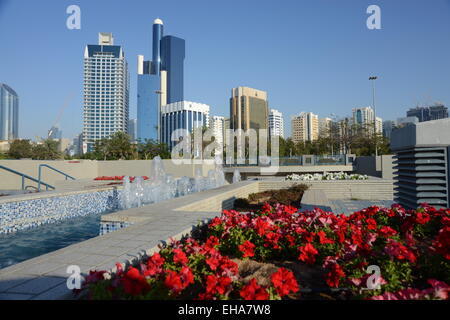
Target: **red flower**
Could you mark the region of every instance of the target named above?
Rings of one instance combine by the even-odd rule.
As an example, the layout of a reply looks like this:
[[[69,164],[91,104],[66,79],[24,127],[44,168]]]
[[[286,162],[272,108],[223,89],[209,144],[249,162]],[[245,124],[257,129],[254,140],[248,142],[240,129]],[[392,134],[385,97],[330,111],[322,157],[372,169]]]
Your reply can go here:
[[[411,251],[405,246],[399,242],[396,241],[392,239],[388,239],[387,244],[385,248],[385,252],[390,256],[396,258],[400,260],[408,260],[412,263],[416,262],[416,257],[412,251]]]
[[[270,232],[266,234],[264,247],[269,247],[271,246],[274,249],[280,249],[278,242],[281,237],[281,234],[276,233],[272,232]]]
[[[239,245],[239,250],[243,253],[243,257],[253,257],[254,255],[254,251],[255,245],[251,243],[251,242],[247,240],[241,245]]]
[[[296,241],[294,236],[290,235],[286,235],[286,240],[288,241],[289,245],[289,246],[294,247],[296,245]]]
[[[369,230],[376,230],[377,225],[376,221],[372,218],[368,218],[367,220],[366,218],[367,228]]]
[[[337,288],[339,286],[340,280],[341,278],[345,277],[345,273],[343,269],[339,264],[335,263],[331,265],[331,270],[327,273],[325,275],[325,280],[327,284],[331,287]]]
[[[173,259],[174,263],[179,263],[183,265],[186,265],[189,260],[188,259],[186,255],[182,250],[177,248],[173,250],[174,255]]]
[[[153,256],[148,259],[147,264],[147,268],[144,273],[145,276],[153,276],[162,272],[163,270],[163,265],[165,261],[165,260],[159,253],[155,253]]]
[[[176,272],[171,270],[167,270],[166,273],[166,277],[164,283],[166,286],[176,294],[182,291],[183,289],[182,285],[181,278]]]
[[[251,279],[249,283],[245,286],[243,288],[240,292],[240,296],[245,300],[265,300],[269,299],[269,295],[266,289],[258,285],[255,279]]]
[[[136,296],[146,292],[150,289],[150,286],[143,275],[139,271],[139,270],[131,266],[127,272],[126,272],[121,280],[124,290],[126,293],[131,295]]]
[[[294,214],[299,211],[298,210],[298,209],[292,206],[287,205],[285,206],[284,207],[284,212],[290,214]]]
[[[311,243],[308,243],[304,246],[300,247],[300,255],[298,259],[301,261],[305,262],[308,264],[314,264],[316,259],[315,256],[319,253]]]
[[[433,241],[433,245],[437,252],[442,255],[445,259],[450,260],[450,227],[446,226],[439,231],[438,236],[437,236],[435,241]]]
[[[210,236],[206,242],[204,246],[205,250],[208,252],[209,252],[219,245],[219,240],[218,238],[214,236]]]
[[[192,272],[190,268],[188,267],[183,267],[180,272],[180,279],[181,277],[183,287],[185,288],[190,284],[194,284],[194,277]]]
[[[378,234],[385,237],[390,237],[397,234],[397,231],[388,226],[384,226],[378,230]]]
[[[333,240],[329,239],[326,237],[326,233],[325,232],[321,230],[322,231],[317,232],[318,237],[319,235],[319,240],[320,244],[333,244],[334,242]]]
[[[298,291],[299,287],[297,282],[292,272],[284,268],[280,268],[277,272],[273,273],[271,278],[275,288],[278,294],[282,297],[289,294],[290,292],[294,293]]]
[[[206,258],[206,262],[212,271],[215,271],[218,267],[220,263],[220,260],[216,257],[214,256],[207,259]]]
[[[206,294],[208,295],[218,294],[223,295],[228,291],[229,291],[231,283],[232,283],[231,278],[227,277],[217,277],[214,275],[208,275],[206,279]]]
[[[191,270],[187,267],[183,267],[179,274],[174,271],[170,270],[167,270],[166,273],[167,274],[164,283],[173,293],[177,294],[179,293],[186,288],[189,284],[193,284],[194,282],[194,278]]]
[[[309,242],[308,243],[313,241],[316,235],[316,233],[307,231],[305,230],[302,235],[303,238],[302,238],[305,242]]]
[[[259,217],[257,218],[256,218],[254,222],[255,224],[255,229],[257,233],[261,236],[262,236],[268,232],[269,229],[270,231],[270,223],[263,219]]]
[[[416,222],[419,224],[425,224],[431,220],[429,219],[431,219],[429,214],[421,212],[417,212],[416,215]]]
[[[222,220],[218,217],[215,217],[211,222],[209,225],[210,230],[211,229],[214,228],[214,227],[222,224]]]

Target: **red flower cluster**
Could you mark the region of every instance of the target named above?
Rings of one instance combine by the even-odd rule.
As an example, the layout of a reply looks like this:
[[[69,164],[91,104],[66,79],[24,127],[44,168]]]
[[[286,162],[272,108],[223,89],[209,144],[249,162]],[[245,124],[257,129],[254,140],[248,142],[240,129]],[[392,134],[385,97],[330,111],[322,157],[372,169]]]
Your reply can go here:
[[[123,181],[125,177],[126,176],[102,176],[94,179],[94,181]],[[130,177],[130,182],[133,182],[136,178],[137,177]],[[149,177],[145,176],[141,177],[145,180],[149,180]]]
[[[250,242],[251,241],[246,240],[242,245],[239,245],[239,250],[243,253],[243,257],[253,257],[254,255],[254,251],[255,245]]]
[[[214,218],[208,226],[207,235],[202,241],[191,238],[175,242],[154,255],[137,267],[129,267],[125,272],[119,264],[116,274],[109,275],[103,271],[91,272],[86,278],[84,286],[89,292],[89,297],[96,299],[147,299],[186,298],[186,294],[193,294],[192,298],[205,299],[244,299],[248,300],[279,299],[299,291],[299,286],[292,272],[282,267],[271,275],[271,285],[267,287],[260,286],[255,279],[242,283],[237,264],[229,257],[242,257],[258,261],[295,261],[313,266],[322,272],[325,281],[330,288],[348,287],[353,297],[379,299],[448,299],[450,278],[450,209],[437,210],[425,205],[417,210],[406,210],[397,205],[387,208],[372,207],[356,212],[349,216],[335,214],[317,209],[312,211],[299,212],[295,208],[279,205],[272,207],[266,204],[260,212],[241,213],[233,210],[223,212],[222,216]],[[363,290],[372,276],[368,266],[377,266],[381,272],[377,282],[381,287],[377,290]],[[423,289],[422,285],[427,280],[431,288]]]
[[[243,287],[243,288],[240,292],[240,296],[245,300],[266,300],[270,297],[266,289],[262,287],[257,284],[256,279],[252,278],[249,283]]]
[[[299,287],[297,282],[292,272],[286,269],[282,268],[280,268],[277,272],[273,273],[271,278],[275,288],[277,292],[280,296],[281,297],[285,296],[292,292],[293,293],[295,293],[299,291]]]
[[[316,260],[316,255],[319,253],[311,243],[307,243],[306,245],[302,246],[299,248],[300,252],[300,256],[298,258],[299,260],[307,263],[308,264],[314,264]]]

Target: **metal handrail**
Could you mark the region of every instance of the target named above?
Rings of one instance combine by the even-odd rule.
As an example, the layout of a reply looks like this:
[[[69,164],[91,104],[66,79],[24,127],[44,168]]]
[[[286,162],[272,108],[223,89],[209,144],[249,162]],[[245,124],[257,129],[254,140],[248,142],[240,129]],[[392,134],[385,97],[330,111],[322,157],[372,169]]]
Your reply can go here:
[[[44,185],[46,188],[47,191],[49,188],[54,189],[56,188],[46,183],[40,181],[40,178],[39,180],[30,176],[12,169],[4,166],[2,165],[0,165],[0,169],[2,169],[12,173],[18,175],[22,177],[22,190],[25,190],[25,179],[28,179],[36,183]]]
[[[50,169],[64,176],[65,176],[65,180],[69,180],[67,179],[69,178],[73,180],[77,180],[75,178],[53,167],[49,165],[45,164],[41,164],[40,166],[39,164],[38,179],[38,189],[40,192],[41,184],[41,180],[42,168],[45,167]],[[44,184],[43,182],[42,184]]]

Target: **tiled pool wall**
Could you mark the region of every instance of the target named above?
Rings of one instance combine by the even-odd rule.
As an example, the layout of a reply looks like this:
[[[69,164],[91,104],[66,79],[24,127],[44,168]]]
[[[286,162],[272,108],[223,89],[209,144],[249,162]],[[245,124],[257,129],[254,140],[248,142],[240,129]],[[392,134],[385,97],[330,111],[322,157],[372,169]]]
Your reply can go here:
[[[119,230],[123,228],[125,228],[131,225],[132,225],[132,223],[124,222],[118,222],[120,221],[114,222],[101,222],[100,225],[100,233],[98,234],[102,235]]]
[[[0,234],[8,234],[21,230],[33,228],[42,225],[77,217],[111,212],[119,210],[119,202],[121,190],[113,189],[70,195],[59,196],[4,203],[0,204]],[[117,225],[100,227],[100,232],[110,230],[116,230],[121,226]]]

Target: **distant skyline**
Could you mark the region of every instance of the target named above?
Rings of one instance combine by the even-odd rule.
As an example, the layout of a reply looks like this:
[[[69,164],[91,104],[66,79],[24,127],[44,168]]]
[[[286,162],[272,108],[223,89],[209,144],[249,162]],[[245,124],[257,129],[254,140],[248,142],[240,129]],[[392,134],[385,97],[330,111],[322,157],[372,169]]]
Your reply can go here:
[[[37,136],[46,137],[48,131],[54,124],[67,98],[73,96],[59,123],[65,138],[73,138],[82,131],[83,50],[87,44],[96,44],[99,31],[114,33],[116,44],[123,46],[129,66],[131,80],[130,103],[130,118],[136,118],[137,72],[137,55],[151,53],[152,23],[156,18],[161,18],[167,26],[165,34],[178,36],[186,40],[185,83],[185,99],[210,105],[212,115],[229,116],[229,101],[232,87],[247,86],[268,92],[269,108],[276,109],[284,114],[286,136],[290,135],[290,117],[303,111],[310,112],[326,117],[333,113],[340,117],[351,116],[352,109],[372,105],[372,92],[368,76],[376,75],[376,114],[385,120],[394,120],[406,116],[406,110],[419,104],[430,104],[438,101],[448,106],[450,102],[450,80],[446,77],[450,70],[450,0],[384,1],[349,0],[345,1],[317,0],[272,0],[220,1],[195,0],[188,2],[179,0],[151,1],[62,0],[52,1],[0,0],[0,83],[5,83],[15,90],[20,98],[20,137],[33,139]],[[373,3],[381,7],[382,30],[370,30],[366,28],[367,7]],[[81,7],[81,30],[68,30],[66,8],[73,3]]]

